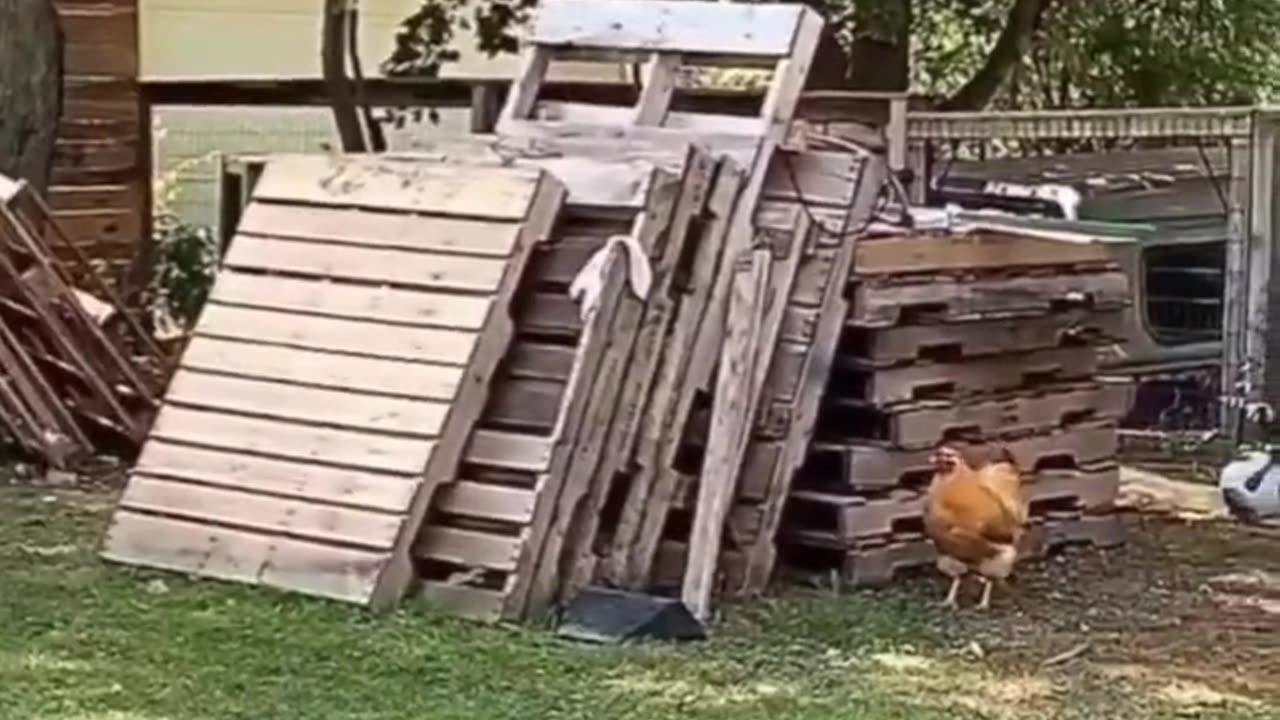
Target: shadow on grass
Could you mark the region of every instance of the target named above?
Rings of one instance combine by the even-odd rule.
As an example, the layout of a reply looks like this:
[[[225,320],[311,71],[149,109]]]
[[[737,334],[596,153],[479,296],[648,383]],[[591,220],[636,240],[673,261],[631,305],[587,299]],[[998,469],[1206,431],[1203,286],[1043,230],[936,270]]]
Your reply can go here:
[[[106,566],[94,556],[110,503],[99,496],[54,496],[0,490],[0,717],[28,720],[376,719],[523,718],[731,718],[735,720],[943,718],[1166,718],[1193,710],[1198,718],[1263,718],[1268,710],[1259,698],[1169,678],[1156,668],[1089,663],[1053,670],[1011,666],[976,656],[956,637],[954,620],[934,610],[933,587],[840,595],[791,588],[780,596],[729,608],[712,641],[700,645],[597,648],[568,645],[531,629],[478,626],[442,616],[429,607],[413,603],[382,619],[345,606],[263,590]]]

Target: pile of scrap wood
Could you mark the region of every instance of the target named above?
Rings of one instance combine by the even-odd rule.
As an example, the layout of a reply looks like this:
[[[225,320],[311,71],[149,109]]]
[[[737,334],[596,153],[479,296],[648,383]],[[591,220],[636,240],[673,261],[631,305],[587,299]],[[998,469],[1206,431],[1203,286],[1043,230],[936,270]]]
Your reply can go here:
[[[860,241],[890,195],[885,160],[855,146],[792,132],[799,95],[824,23],[805,5],[643,0],[548,0],[541,4],[495,135],[395,142],[395,151],[383,156],[277,156],[255,160],[254,185],[210,296],[106,537],[103,554],[111,560],[299,591],[382,608],[411,589],[461,614],[488,620],[540,620],[593,582],[642,591],[675,591],[704,620],[716,593],[757,593],[772,575],[792,478],[807,456],[845,324],[858,303],[846,290]],[[558,62],[616,62],[620,57],[644,66],[633,104],[624,107],[545,99],[541,93],[548,69]],[[685,112],[679,98],[689,75],[725,65],[772,70],[764,103],[749,115]]]
[[[148,372],[158,366],[135,360],[139,353],[155,361],[159,357],[145,332],[123,308],[119,298],[73,243],[67,241],[51,218],[43,200],[24,183],[0,176],[0,424],[23,452],[61,469],[96,451],[107,450],[127,454],[143,440],[157,403],[154,378]],[[97,296],[75,288],[72,277],[88,284]],[[55,249],[70,261],[55,258]]]
[[[1033,556],[1065,543],[1091,543],[1104,546],[1120,542],[1121,527],[1113,512],[1118,490],[1117,423],[1131,405],[1129,384],[1099,375],[1099,360],[1106,347],[1122,341],[1130,308],[1129,279],[1119,268],[1113,243],[1086,236],[1039,232],[986,222],[951,231],[874,233],[858,242],[850,278],[852,300],[809,455],[792,488],[779,539],[780,548],[793,563],[809,570],[839,569],[853,585],[889,582],[897,570],[933,562],[934,550],[923,534],[923,492],[933,474],[928,456],[939,443],[1004,445],[1027,475],[1026,491],[1033,519],[1025,551]]]
[[[784,145],[823,21],[804,6],[557,0],[543,4],[495,135],[422,143],[381,158],[267,157],[202,315],[108,533],[103,554],[110,559],[292,589],[379,607],[396,601],[415,574],[423,594],[466,615],[489,619],[539,618],[585,584],[614,575],[647,586],[679,484],[691,470],[681,437],[717,392],[748,403],[731,414],[750,413],[762,395],[777,338],[813,331],[787,324],[790,301],[809,309],[828,301],[848,263],[846,246],[871,216],[884,163],[863,153]],[[552,101],[539,96],[549,67],[563,60],[613,62],[621,55],[643,63],[641,90],[628,108]],[[690,71],[725,65],[769,68],[774,72],[765,101],[752,115],[729,116],[679,111],[680,89]],[[736,437],[706,436],[731,466],[747,445],[740,421]],[[723,346],[751,356],[744,371],[716,372]]]

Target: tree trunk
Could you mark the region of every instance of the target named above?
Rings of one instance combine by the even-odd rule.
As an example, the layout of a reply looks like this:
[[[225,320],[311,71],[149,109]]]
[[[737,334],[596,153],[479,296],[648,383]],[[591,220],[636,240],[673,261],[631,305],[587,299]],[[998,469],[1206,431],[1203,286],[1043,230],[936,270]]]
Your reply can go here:
[[[322,7],[323,17],[322,22],[321,51],[322,73],[329,97],[342,152],[358,153],[367,151],[364,134],[361,126],[355,95],[347,77],[345,48],[347,40],[347,29],[348,17],[346,0],[323,0]]]
[[[49,185],[62,102],[63,56],[63,38],[52,0],[0,0],[0,174],[25,179],[39,194],[46,194]]]
[[[942,110],[981,110],[989,104],[1010,74],[1030,48],[1044,12],[1051,4],[1053,0],[1016,0],[1008,15],[1001,32],[981,68],[950,98],[941,105]]]
[[[900,18],[901,22],[895,27],[879,27],[876,34],[862,34],[855,38],[847,51],[836,38],[841,26],[837,21],[827,25],[820,40],[806,84],[807,89],[891,92],[905,92],[909,86],[909,58],[911,19],[911,9],[908,4]],[[826,0],[803,0],[805,4],[829,17]]]

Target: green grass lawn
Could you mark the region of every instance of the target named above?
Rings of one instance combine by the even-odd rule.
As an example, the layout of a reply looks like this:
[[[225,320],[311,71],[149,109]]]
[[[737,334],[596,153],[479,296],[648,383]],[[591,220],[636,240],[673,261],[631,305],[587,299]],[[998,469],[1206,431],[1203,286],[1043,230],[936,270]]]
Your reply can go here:
[[[381,619],[347,606],[214,582],[193,582],[170,575],[130,571],[102,564],[94,554],[110,508],[110,497],[0,489],[0,718],[27,720],[355,719],[542,718],[926,719],[931,718],[1277,718],[1272,685],[1191,680],[1130,661],[1077,660],[1044,670],[1026,655],[1047,657],[1063,647],[1027,648],[1016,635],[990,635],[992,619],[952,618],[935,609],[937,584],[917,582],[895,593],[847,593],[789,588],[783,596],[731,609],[710,642],[688,646],[586,647],[563,643],[541,631],[484,626],[448,619],[417,603]]]

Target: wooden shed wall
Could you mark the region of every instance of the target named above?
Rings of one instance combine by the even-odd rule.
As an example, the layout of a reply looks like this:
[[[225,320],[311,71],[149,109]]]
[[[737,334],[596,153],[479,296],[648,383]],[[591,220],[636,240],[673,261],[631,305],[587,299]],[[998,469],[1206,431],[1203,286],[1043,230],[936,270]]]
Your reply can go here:
[[[147,229],[149,175],[148,147],[149,127],[138,82],[137,0],[56,0],[65,40],[64,105],[50,191],[50,201],[61,228],[93,258],[121,264],[133,256]]]

